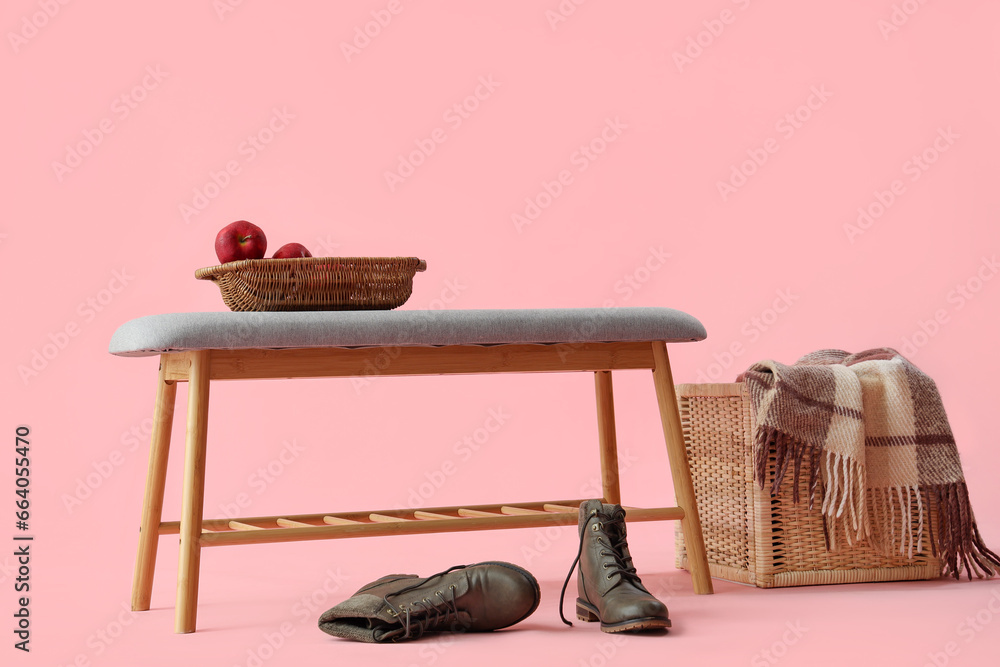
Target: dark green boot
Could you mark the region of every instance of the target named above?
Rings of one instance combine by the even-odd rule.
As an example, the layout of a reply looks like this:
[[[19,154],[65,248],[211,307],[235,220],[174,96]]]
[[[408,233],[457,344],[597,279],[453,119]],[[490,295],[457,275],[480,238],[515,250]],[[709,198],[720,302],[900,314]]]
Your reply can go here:
[[[652,595],[643,585],[633,565],[626,537],[625,512],[620,505],[603,504],[600,500],[588,500],[581,504],[579,519],[580,549],[564,584],[560,600],[560,615],[564,623],[572,625],[563,614],[563,598],[573,572],[579,562],[577,610],[577,618],[584,621],[600,621],[602,632],[618,632],[669,628],[671,624],[666,606]]]
[[[428,632],[475,632],[496,630],[514,625],[533,613],[539,604],[540,594],[538,583],[529,572],[513,564],[502,562],[485,562],[471,565],[460,565],[425,578],[414,575],[389,575],[364,586],[350,598],[325,612],[319,619],[319,629],[334,636],[365,642],[394,642],[415,639]]]

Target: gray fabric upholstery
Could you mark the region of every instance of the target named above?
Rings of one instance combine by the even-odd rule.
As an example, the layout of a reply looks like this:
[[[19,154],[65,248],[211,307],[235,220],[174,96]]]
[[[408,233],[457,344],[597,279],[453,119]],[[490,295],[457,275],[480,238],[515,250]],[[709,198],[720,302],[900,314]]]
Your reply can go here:
[[[122,325],[112,336],[108,352],[120,356],[146,356],[175,351],[207,349],[259,349],[335,347],[481,345],[516,343],[554,343],[656,341],[677,342],[703,340],[706,336],[705,329],[697,319],[683,312],[666,308],[578,308],[568,309],[331,311],[317,312],[210,312],[163,314],[137,318]]]

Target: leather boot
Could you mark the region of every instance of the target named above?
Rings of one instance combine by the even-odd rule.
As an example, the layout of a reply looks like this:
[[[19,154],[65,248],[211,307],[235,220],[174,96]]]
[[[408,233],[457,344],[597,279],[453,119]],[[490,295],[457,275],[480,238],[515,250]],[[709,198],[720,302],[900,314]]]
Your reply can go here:
[[[578,619],[585,621],[600,621],[602,631],[611,633],[618,632],[669,628],[671,624],[666,606],[652,595],[643,585],[633,565],[626,538],[625,512],[620,505],[603,504],[600,500],[588,500],[581,504],[579,518],[580,548],[563,588],[560,600],[560,615],[564,623],[572,625],[563,614],[563,598],[574,568],[579,564],[576,610]]]
[[[415,639],[427,632],[471,632],[489,631],[511,626],[528,617],[538,607],[540,596],[539,584],[529,572],[513,564],[496,561],[457,566],[425,578],[406,574],[388,575],[364,586],[350,598],[325,612],[319,619],[319,629],[334,636],[365,642],[394,642]]]

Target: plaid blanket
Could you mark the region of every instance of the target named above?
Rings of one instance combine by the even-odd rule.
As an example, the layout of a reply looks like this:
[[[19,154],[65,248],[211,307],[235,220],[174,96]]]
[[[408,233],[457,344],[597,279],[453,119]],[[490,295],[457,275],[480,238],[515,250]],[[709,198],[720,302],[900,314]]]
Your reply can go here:
[[[985,546],[976,524],[954,439],[935,383],[893,349],[879,348],[853,354],[838,350],[821,350],[805,356],[790,367],[770,360],[756,363],[739,377],[747,384],[757,424],[754,446],[756,478],[764,486],[770,448],[776,452],[776,471],[771,490],[776,495],[790,470],[793,478],[793,502],[799,502],[798,489],[803,463],[808,460],[810,509],[820,494],[830,549],[837,549],[835,528],[844,528],[848,542],[867,542],[884,553],[897,552],[911,557],[922,549],[926,531],[932,552],[941,559],[944,574],[992,577],[1000,568],[1000,558]],[[931,526],[928,518],[932,505],[937,511],[937,526]]]

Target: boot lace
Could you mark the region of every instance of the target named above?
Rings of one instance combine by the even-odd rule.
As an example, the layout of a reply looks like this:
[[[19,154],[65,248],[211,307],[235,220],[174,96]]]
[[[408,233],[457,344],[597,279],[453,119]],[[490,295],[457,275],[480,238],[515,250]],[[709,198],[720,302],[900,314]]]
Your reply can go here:
[[[606,576],[610,581],[616,573],[621,576],[620,581],[629,581],[645,590],[630,557],[624,556],[624,549],[628,547],[625,523],[625,511],[618,507],[610,514],[595,509],[591,512],[581,531],[578,551],[561,591],[559,608],[561,620],[568,626],[574,625],[565,618],[563,608],[566,589],[581,557],[586,534],[593,521],[597,521],[596,530],[604,530],[612,544],[606,544],[600,535],[595,539],[606,548],[600,551],[600,556],[612,556],[615,561],[604,563],[604,569],[608,571]]]
[[[439,629],[451,623],[450,629],[455,631],[457,623],[464,630],[469,626],[460,619],[455,595],[456,585],[450,584],[446,591],[439,590],[434,593],[434,598],[426,597],[408,604],[395,605],[388,599],[427,585],[431,580],[467,566],[459,565],[442,572],[432,575],[422,582],[386,594],[383,598],[390,610],[390,614],[398,619],[406,632],[400,639],[420,638],[426,631]]]

